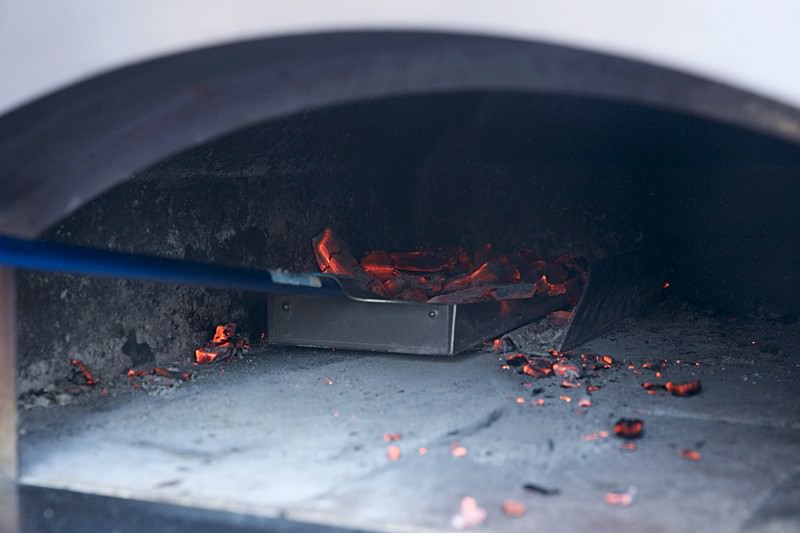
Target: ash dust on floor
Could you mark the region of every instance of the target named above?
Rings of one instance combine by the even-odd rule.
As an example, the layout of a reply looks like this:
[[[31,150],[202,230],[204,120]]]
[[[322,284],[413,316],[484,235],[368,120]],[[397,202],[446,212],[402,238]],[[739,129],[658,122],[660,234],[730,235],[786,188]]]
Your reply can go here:
[[[688,311],[665,312],[625,321],[619,328],[575,351],[612,355],[612,368],[591,371],[578,388],[563,388],[559,376],[536,379],[501,366],[508,355],[485,351],[449,358],[403,356],[270,347],[229,363],[198,368],[195,379],[160,397],[133,390],[83,403],[22,412],[22,475],[25,483],[129,496],[382,531],[449,530],[463,498],[472,496],[486,513],[478,531],[800,531],[800,507],[795,500],[800,472],[800,407],[795,386],[800,379],[800,324],[766,320],[711,317]],[[643,381],[678,382],[701,379],[703,392],[691,397],[646,393]],[[613,435],[614,421],[623,417],[644,420],[644,433],[632,451]],[[630,506],[609,505],[605,495],[616,490],[633,497]],[[502,512],[506,499],[523,503],[524,514],[514,517]],[[549,495],[525,488],[526,484],[558,491]],[[684,449],[698,453],[699,460],[686,459]],[[591,407],[579,407],[579,400],[589,398]],[[588,383],[600,388],[588,393]]]

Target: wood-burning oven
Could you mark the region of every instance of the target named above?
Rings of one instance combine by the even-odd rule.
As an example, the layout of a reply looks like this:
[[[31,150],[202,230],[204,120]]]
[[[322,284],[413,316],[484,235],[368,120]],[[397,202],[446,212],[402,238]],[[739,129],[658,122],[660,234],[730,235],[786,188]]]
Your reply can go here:
[[[451,359],[269,347],[268,308],[263,294],[45,273],[17,272],[17,328],[18,341],[17,384],[21,408],[22,482],[330,524],[383,529],[461,527],[475,520],[497,530],[527,530],[532,514],[554,527],[675,528],[676,510],[686,505],[697,529],[710,529],[735,507],[727,526],[763,527],[785,503],[778,482],[796,491],[797,476],[749,451],[754,440],[781,437],[764,445],[790,469],[796,468],[798,409],[788,386],[797,375],[800,213],[798,111],[709,81],[633,62],[559,47],[463,36],[399,33],[321,35],[243,43],[170,57],[95,78],[0,118],[0,161],[8,177],[0,218],[4,233],[84,246],[254,268],[315,271],[312,238],[329,226],[345,237],[354,253],[454,246],[535,249],[542,257],[583,256],[590,262],[656,242],[673,242],[660,304],[555,363],[528,358],[506,340]],[[227,321],[246,334],[251,352],[211,366],[193,366],[194,351]],[[613,434],[618,417],[645,419],[644,439],[618,442]],[[763,474],[755,503],[743,491],[724,488],[757,470]],[[598,518],[562,517],[559,510],[581,501]],[[639,498],[627,516],[608,514],[609,504],[628,503]],[[699,378],[707,384],[698,397],[684,398],[682,392]],[[670,463],[656,473],[645,472],[643,460]],[[81,363],[98,382],[88,385]],[[661,508],[670,522],[652,517]]]

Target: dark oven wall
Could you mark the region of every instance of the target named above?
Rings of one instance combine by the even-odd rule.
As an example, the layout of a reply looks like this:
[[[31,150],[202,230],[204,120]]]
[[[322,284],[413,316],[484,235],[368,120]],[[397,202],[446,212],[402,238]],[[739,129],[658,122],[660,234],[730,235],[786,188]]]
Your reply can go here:
[[[798,147],[696,118],[617,103],[563,96],[495,93],[431,95],[372,101],[313,111],[251,127],[160,162],[100,197],[45,232],[42,238],[90,246],[230,264],[315,270],[310,239],[328,225],[336,229],[358,255],[372,249],[412,249],[418,246],[478,245],[489,241],[502,248],[532,247],[542,255],[579,254],[595,259],[661,239],[680,238],[673,281],[677,298],[730,313],[762,311],[788,317],[797,312],[800,219],[795,208],[799,199],[800,154]],[[266,327],[263,296],[137,282],[100,280],[75,276],[21,273],[19,277],[20,392],[43,387],[69,372],[69,358],[79,357],[102,376],[121,372],[130,366],[188,359],[196,346],[207,340],[216,323],[234,320],[255,339]]]

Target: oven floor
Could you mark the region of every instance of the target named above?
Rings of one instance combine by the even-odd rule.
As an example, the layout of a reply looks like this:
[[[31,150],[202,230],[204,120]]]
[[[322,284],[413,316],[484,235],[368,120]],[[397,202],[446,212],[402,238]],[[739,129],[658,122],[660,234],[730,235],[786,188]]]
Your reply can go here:
[[[558,378],[534,379],[501,368],[498,354],[485,352],[450,358],[434,358],[276,348],[251,353],[231,363],[197,368],[197,378],[161,396],[128,390],[81,404],[21,412],[22,481],[29,484],[350,527],[388,531],[447,530],[463,496],[473,496],[488,515],[480,530],[503,531],[800,531],[800,403],[797,398],[800,375],[800,324],[775,321],[707,317],[696,312],[665,312],[627,321],[620,328],[580,350],[611,354],[617,360],[612,369],[600,371],[589,409],[576,406],[585,390],[560,388]],[[646,394],[640,383],[657,380],[653,370],[638,368],[647,359],[685,362],[667,366],[662,380],[702,379],[703,391],[693,398]],[[622,448],[618,437],[585,440],[584,435],[610,430],[619,417],[643,418],[646,429],[634,452]],[[626,508],[605,503],[606,492],[635,486],[634,502]],[[524,502],[527,513],[512,519],[501,511],[506,498]],[[561,491],[549,496],[524,490],[526,482]],[[677,454],[682,448],[700,451],[701,461],[686,460]],[[389,444],[400,446],[400,460],[387,460]],[[465,457],[453,457],[455,442],[469,451]],[[385,443],[385,433],[400,433],[400,441]]]

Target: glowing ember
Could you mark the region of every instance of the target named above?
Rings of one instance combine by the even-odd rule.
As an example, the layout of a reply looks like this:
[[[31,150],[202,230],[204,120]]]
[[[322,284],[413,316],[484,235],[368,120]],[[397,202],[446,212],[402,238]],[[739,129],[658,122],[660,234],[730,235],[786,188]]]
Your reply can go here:
[[[702,388],[700,380],[696,380],[683,383],[679,383],[667,382],[665,385],[666,390],[676,396],[681,396],[683,397],[692,396],[700,392]]]
[[[621,438],[632,439],[639,438],[643,435],[644,422],[639,419],[631,419],[621,418],[614,425],[613,430],[615,435]]]
[[[643,382],[641,385],[645,390],[653,392],[658,390],[665,389],[665,385],[663,384],[651,382]]]
[[[199,364],[209,364],[213,362],[231,357],[238,352],[249,350],[249,345],[245,339],[239,336],[236,332],[236,323],[228,323],[226,324],[217,325],[211,342],[202,347],[195,350],[195,361]]]
[[[560,384],[562,388],[577,388],[581,386],[581,384],[577,382],[568,380],[563,380]]]
[[[428,452],[428,449],[425,447],[420,447],[418,450],[419,455],[425,456]]]
[[[174,377],[171,372],[170,372],[166,369],[159,367],[154,367],[152,371],[154,374],[163,377],[172,378]]]
[[[460,444],[456,442],[451,445],[451,454],[453,457],[460,458],[468,456],[468,451],[466,447],[460,445]]]
[[[392,461],[396,461],[400,459],[401,455],[401,451],[399,446],[395,445],[391,445],[387,447],[387,456],[388,460]]]
[[[335,383],[333,379],[329,377],[326,376],[324,379],[325,383],[328,385],[332,385]]]
[[[699,451],[690,449],[681,449],[678,453],[679,456],[685,459],[693,461],[701,461],[701,455]]]
[[[536,400],[532,403],[537,406],[544,406],[545,404],[545,400],[541,398]]]
[[[599,386],[594,385],[590,385],[585,389],[589,392],[595,392],[601,390],[601,387]]]
[[[633,503],[637,491],[635,487],[631,486],[624,489],[616,490],[605,493],[605,500],[607,504],[615,506],[621,506],[625,507],[629,506]]]
[[[526,402],[525,398],[521,396],[519,396],[515,398],[515,402],[518,404],[525,404]]]
[[[565,395],[562,395],[558,397],[560,400],[566,402],[566,403],[570,403],[572,400],[573,399],[569,396]]]
[[[461,501],[459,513],[452,517],[451,524],[455,529],[469,529],[477,527],[485,521],[487,514],[486,510],[479,507],[476,499],[467,495]]]
[[[502,508],[504,514],[509,517],[516,518],[523,516],[526,512],[525,504],[516,500],[508,499],[504,501]]]
[[[90,386],[96,384],[97,380],[92,373],[88,368],[81,360],[77,359],[71,359],[70,364],[75,367],[78,368],[84,377],[86,384]]]
[[[578,403],[579,407],[582,407],[587,408],[592,406],[592,402],[591,399],[587,398],[581,398]]]
[[[385,433],[383,436],[383,440],[386,442],[398,441],[402,438],[400,434],[398,433]]]
[[[528,363],[524,364],[521,369],[521,373],[536,378],[541,378],[549,376],[553,373],[553,363],[546,358],[542,357],[528,357]]]
[[[562,359],[552,365],[552,369],[558,376],[563,377],[575,378],[580,375],[580,371],[577,366],[573,364],[568,362],[564,359]]]
[[[593,441],[606,438],[608,437],[608,432],[606,431],[601,431],[597,432],[594,432],[583,436],[582,439],[586,441]]]
[[[330,228],[326,228],[323,233],[313,239],[313,248],[317,262],[321,272],[352,277],[365,289],[374,293],[384,296],[388,294],[382,283],[368,274],[350,253],[346,245]]]
[[[634,451],[638,448],[637,447],[636,443],[632,442],[623,442],[620,446],[621,449],[628,451]]]

